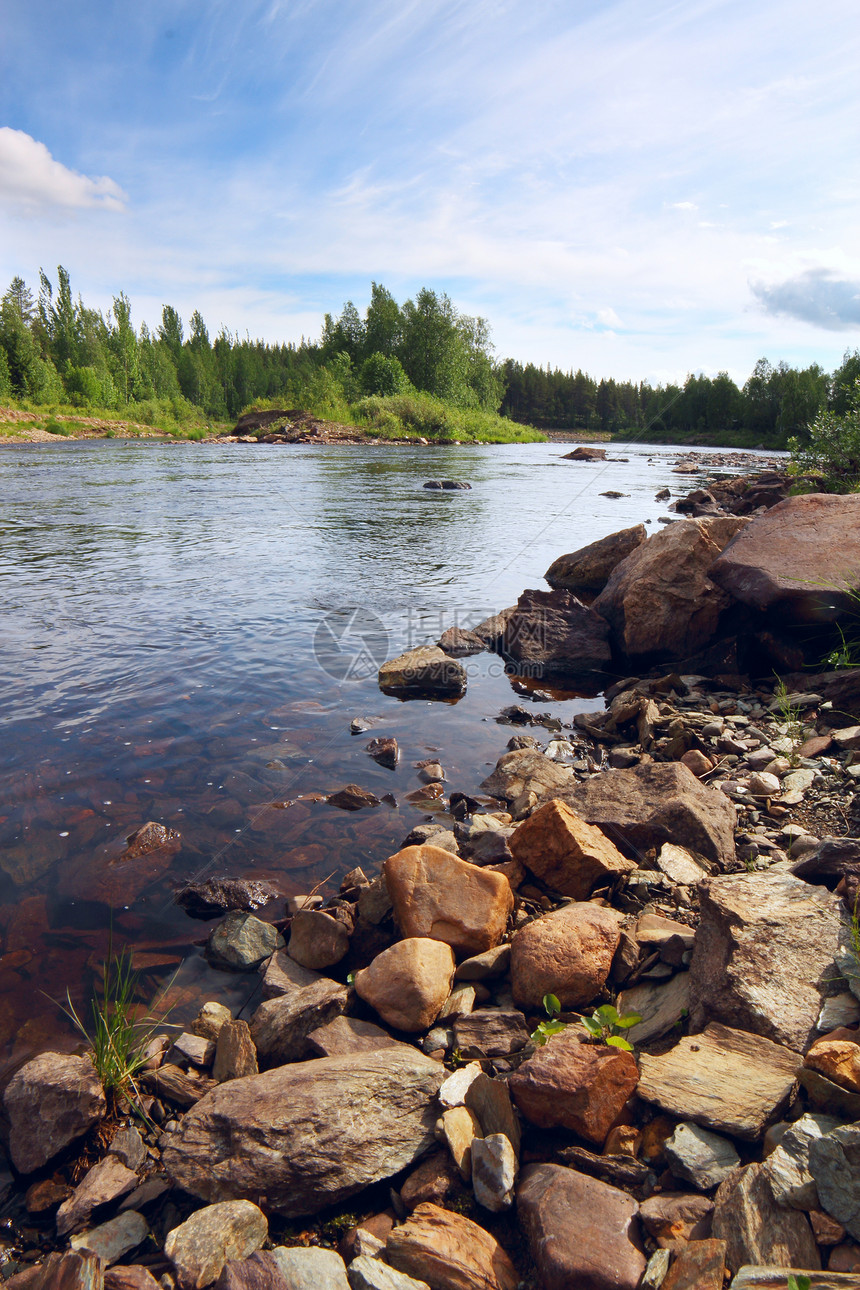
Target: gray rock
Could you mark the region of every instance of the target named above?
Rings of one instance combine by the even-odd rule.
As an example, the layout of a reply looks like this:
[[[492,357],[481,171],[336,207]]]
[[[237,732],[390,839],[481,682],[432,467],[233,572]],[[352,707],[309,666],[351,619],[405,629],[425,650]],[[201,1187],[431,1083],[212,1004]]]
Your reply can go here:
[[[246,912],[237,911],[229,914],[211,932],[207,946],[207,955],[214,966],[240,971],[248,971],[258,966],[277,949],[283,947],[284,941],[275,927]]]
[[[508,1136],[502,1133],[495,1133],[473,1140],[471,1148],[472,1183],[476,1202],[493,1213],[501,1213],[512,1205],[517,1168],[517,1159]]]
[[[176,1063],[179,1058],[197,1067],[206,1068],[211,1067],[215,1054],[215,1044],[213,1040],[185,1032],[174,1040],[173,1049],[167,1059]]]
[[[645,981],[623,992],[617,1000],[617,1008],[620,1015],[638,1013],[643,1020],[624,1033],[633,1045],[643,1045],[668,1033],[689,1010],[689,972],[679,972],[664,984]]]
[[[105,1267],[109,1266],[142,1243],[149,1236],[149,1227],[144,1217],[136,1211],[127,1211],[99,1226],[90,1230],[71,1237],[70,1244],[74,1251],[89,1251],[97,1256]]]
[[[250,1032],[259,1057],[271,1065],[300,1060],[309,1053],[308,1034],[343,1013],[348,1003],[348,990],[337,982],[323,977],[314,984],[286,995],[264,1001],[253,1014],[250,1023]]]
[[[109,1154],[90,1169],[75,1189],[72,1195],[59,1206],[56,1218],[57,1233],[61,1236],[81,1228],[85,1225],[92,1211],[99,1206],[121,1198],[137,1186],[137,1174],[129,1169],[115,1156]]]
[[[399,656],[384,663],[378,672],[378,685],[384,692],[407,697],[458,697],[466,691],[467,675],[463,666],[436,646],[425,646],[410,650]]]
[[[774,1197],[780,1205],[807,1211],[819,1208],[819,1198],[815,1182],[810,1169],[810,1151],[813,1143],[840,1126],[840,1121],[831,1116],[819,1114],[805,1114],[787,1129],[776,1148],[764,1161],[764,1170],[769,1180]]]
[[[176,1184],[206,1201],[265,1196],[270,1210],[289,1217],[313,1214],[408,1166],[434,1144],[435,1094],[445,1075],[444,1067],[407,1045],[364,1054],[359,1062],[352,1054],[297,1063],[221,1085],[205,1096],[185,1115],[177,1132],[171,1136],[163,1152],[163,1164]]]
[[[717,1186],[740,1164],[740,1157],[731,1142],[721,1136],[708,1132],[695,1124],[681,1123],[676,1128],[672,1136],[665,1144],[664,1149],[671,1169],[674,1175],[687,1181],[700,1190],[705,1191]]]
[[[350,1290],[345,1262],[336,1251],[319,1248],[291,1248],[276,1246],[271,1252],[285,1280],[288,1290]]]
[[[16,1169],[25,1174],[38,1170],[73,1141],[83,1135],[104,1117],[107,1108],[104,1093],[90,1060],[65,1054],[46,1052],[28,1062],[15,1073],[4,1092],[3,1100],[9,1123],[9,1152]]]
[[[108,1149],[110,1154],[117,1157],[130,1170],[137,1171],[147,1158],[147,1150],[139,1132],[133,1125],[119,1130],[114,1136]]]
[[[181,1290],[201,1290],[216,1280],[228,1260],[245,1258],[260,1248],[268,1236],[268,1222],[258,1206],[244,1199],[208,1205],[192,1214],[187,1220],[169,1232],[164,1245],[164,1252],[173,1264]]]
[[[844,1125],[811,1142],[809,1152],[809,1168],[817,1188],[821,1206],[856,1239],[860,1239],[860,1125]]]
[[[351,1290],[431,1290],[426,1282],[417,1280],[392,1268],[379,1260],[365,1255],[360,1255],[349,1264],[347,1274]]]
[[[778,1205],[773,1195],[764,1164],[754,1163],[734,1172],[719,1188],[716,1195],[712,1230],[715,1237],[726,1241],[726,1262],[732,1273],[748,1263],[788,1266],[814,1270],[820,1269],[820,1257],[809,1221],[803,1212]]]
[[[278,949],[260,969],[263,973],[262,992],[264,998],[273,998],[288,994],[313,984],[321,979],[321,974],[302,966],[292,958],[285,949]]]

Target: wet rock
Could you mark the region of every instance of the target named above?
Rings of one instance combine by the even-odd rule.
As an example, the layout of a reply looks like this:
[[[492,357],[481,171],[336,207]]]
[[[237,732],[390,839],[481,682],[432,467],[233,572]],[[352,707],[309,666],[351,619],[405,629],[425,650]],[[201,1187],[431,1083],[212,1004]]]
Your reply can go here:
[[[667,1276],[662,1285],[662,1290],[722,1290],[724,1282],[726,1247],[724,1240],[708,1239],[690,1242],[678,1251]]]
[[[127,1211],[99,1226],[71,1237],[70,1242],[72,1249],[80,1251],[89,1251],[97,1256],[105,1266],[109,1266],[140,1245],[149,1237],[149,1227],[144,1217],[136,1211]]]
[[[289,956],[302,966],[311,970],[319,970],[340,963],[350,948],[350,931],[345,923],[322,910],[303,910],[296,914],[291,922],[288,950]]]
[[[446,942],[425,937],[409,937],[396,943],[377,956],[368,967],[357,972],[354,981],[356,993],[376,1010],[388,1024],[397,1029],[410,1032],[426,1030],[436,1020],[450,992],[454,974],[454,954]]]
[[[774,1198],[764,1164],[754,1163],[738,1170],[720,1185],[716,1195],[713,1223],[713,1236],[726,1241],[726,1263],[733,1273],[747,1263],[820,1269],[820,1257],[808,1219],[801,1211],[780,1206]]]
[[[214,966],[237,971],[249,971],[256,967],[284,944],[283,939],[273,925],[263,921],[248,913],[236,911],[227,915],[211,933],[207,945],[207,956]]]
[[[248,1023],[243,1020],[230,1020],[221,1029],[218,1036],[215,1057],[212,1069],[212,1077],[220,1083],[258,1073],[257,1052]]]
[[[317,1248],[290,1248],[279,1246],[271,1252],[289,1290],[349,1290],[345,1264],[340,1255],[332,1250]]]
[[[486,650],[487,644],[475,632],[456,626],[452,626],[443,632],[437,643],[444,653],[454,658],[468,657]]]
[[[524,1169],[517,1191],[519,1220],[525,1232],[544,1290],[627,1290],[635,1290],[645,1269],[646,1263],[636,1222],[637,1204],[628,1194],[597,1180],[558,1165],[538,1164]]]
[[[695,1028],[707,1017],[772,1039],[800,1051],[817,1032],[817,1020],[825,994],[840,975],[835,963],[840,940],[844,938],[844,912],[838,897],[788,874],[768,872],[761,874],[737,874],[714,878],[699,888],[701,918],[690,968],[691,1019]]]
[[[503,654],[514,662],[540,668],[541,674],[547,676],[579,675],[600,670],[610,662],[611,653],[608,641],[609,627],[603,618],[582,603],[570,591],[558,590],[551,591],[527,590],[518,598],[517,606],[507,623],[500,648]]]
[[[376,1259],[362,1255],[352,1261],[348,1269],[348,1277],[351,1290],[431,1290],[426,1282],[416,1280]]]
[[[417,1206],[408,1220],[393,1230],[386,1245],[386,1258],[395,1269],[419,1280],[426,1280],[433,1290],[517,1290],[520,1278],[504,1250],[488,1232],[464,1216],[446,1211],[431,1203],[423,1203]]]
[[[511,1095],[521,1113],[532,1123],[544,1128],[560,1126],[571,1129],[586,1140],[602,1146],[609,1130],[637,1085],[639,1074],[631,1053],[615,1048],[580,1043],[575,1031],[569,1029],[553,1037],[517,1068],[508,1081]]]
[[[47,1178],[31,1185],[25,1195],[24,1202],[28,1213],[33,1214],[45,1213],[51,1209],[55,1209],[72,1195],[73,1190],[69,1185],[54,1178]],[[13,1175],[9,1174],[10,1186]]]
[[[796,621],[821,621],[833,605],[848,608],[846,592],[859,586],[851,572],[860,568],[860,499],[855,495],[810,494],[788,498],[751,521],[746,529],[738,534],[709,569],[711,579],[741,602],[758,610],[776,610]]]
[[[774,1197],[780,1205],[809,1211],[818,1208],[819,1200],[815,1182],[810,1169],[809,1157],[812,1144],[841,1124],[833,1116],[808,1114],[802,1116],[783,1133],[777,1146],[766,1158],[765,1169]]]
[[[517,1161],[512,1144],[505,1134],[498,1133],[477,1138],[472,1144],[472,1186],[477,1203],[492,1213],[502,1213],[513,1203],[513,1191],[517,1168]]]
[[[268,1236],[268,1222],[256,1204],[240,1199],[209,1205],[195,1212],[184,1222],[169,1232],[164,1245],[165,1253],[175,1268],[177,1279],[182,1290],[201,1290],[215,1281],[228,1260],[245,1258],[260,1248]]]
[[[801,1061],[800,1055],[761,1037],[736,1030],[711,1022],[703,1033],[681,1039],[675,1047],[662,1056],[640,1055],[641,1076],[637,1091],[639,1097],[682,1119],[689,1119],[705,1127],[747,1140],[756,1140],[769,1123],[779,1118],[791,1099]]]
[[[503,755],[499,760],[493,772],[481,784],[481,791],[496,797],[512,802],[524,794],[532,792],[539,796],[553,797],[574,784],[574,774],[571,766],[563,766],[546,757],[543,752],[528,748],[514,750]]]
[[[112,846],[100,848],[93,854],[87,854],[81,862],[65,866],[59,880],[59,892],[63,898],[79,898],[84,891],[88,900],[101,902],[116,908],[133,901],[169,869],[182,844],[180,834],[157,822],[150,821],[126,838],[127,845],[118,855]]]
[[[633,854],[670,842],[684,847],[720,869],[732,865],[735,859],[736,811],[724,793],[700,783],[688,768],[678,763],[648,763],[625,770],[609,770],[553,795],[561,798],[584,820],[599,827],[621,850],[632,850]]]
[[[619,531],[586,546],[573,553],[558,557],[543,576],[552,588],[574,591],[601,591],[616,566],[646,540],[647,533],[643,523]]]
[[[511,975],[514,1001],[522,1007],[540,1008],[544,994],[554,993],[564,1008],[579,1008],[591,1002],[606,981],[620,937],[619,914],[598,905],[586,902],[571,904],[527,924],[514,934],[511,944]]]
[[[43,1262],[11,1276],[5,1283],[11,1290],[103,1290],[104,1280],[101,1261],[94,1255],[86,1251],[79,1253],[72,1251],[64,1254],[58,1253],[50,1254]]]
[[[585,902],[595,886],[613,882],[636,867],[634,862],[623,856],[600,829],[586,823],[564,801],[552,800],[537,810],[516,829],[508,841],[513,856],[527,867],[553,890]]]
[[[388,1048],[397,1046],[398,1041],[394,1039],[382,1028],[373,1024],[353,1017],[339,1016],[330,1022],[310,1032],[308,1036],[309,1049],[315,1055],[325,1057],[336,1057]]]
[[[56,1053],[46,1052],[28,1062],[15,1073],[5,1090],[3,1101],[9,1124],[9,1152],[14,1166],[20,1173],[27,1174],[39,1169],[73,1141],[82,1136],[104,1117],[107,1108],[104,1093],[89,1059]]]
[[[467,679],[465,670],[459,662],[446,654],[437,646],[423,646],[409,651],[383,664],[378,673],[378,685],[383,692],[406,698],[412,697],[457,698],[466,691]]]
[[[379,764],[391,769],[395,768],[399,759],[399,747],[395,737],[378,737],[367,743],[365,751]]]
[[[327,796],[326,800],[327,804],[351,812],[379,806],[380,802],[376,795],[356,784],[348,784],[341,789]]]
[[[809,1147],[809,1168],[816,1186],[821,1207],[845,1227],[856,1240],[860,1238],[860,1126],[852,1124],[836,1127],[821,1137],[812,1140]]]
[[[162,1152],[165,1168],[178,1186],[206,1201],[265,1196],[271,1211],[290,1217],[317,1212],[406,1167],[433,1144],[434,1098],[445,1074],[444,1068],[407,1045],[364,1054],[359,1064],[353,1055],[296,1063],[218,1086],[188,1112]]]
[[[721,617],[731,604],[731,597],[711,580],[709,570],[724,547],[750,521],[743,519],[723,517],[676,522],[648,539],[618,565],[593,605],[594,611],[609,622],[617,649],[629,658],[639,660],[684,660],[709,645],[717,634]]]
[[[568,453],[563,455],[564,460],[584,461],[589,462],[602,461],[606,459],[606,449],[598,448],[587,446],[580,446]]]
[[[524,1015],[515,1009],[489,1008],[475,1011],[466,1016],[457,1017],[454,1022],[454,1032],[457,1045],[465,1055],[472,1055],[479,1052],[487,1057],[508,1057],[522,1050],[529,1043],[529,1034]]]
[[[250,1034],[259,1057],[270,1066],[300,1060],[308,1054],[308,1033],[345,1012],[349,996],[346,987],[332,980],[323,978],[314,984],[286,995],[265,1001],[258,1006],[250,1021]]]
[[[248,912],[261,908],[271,901],[280,897],[281,893],[277,886],[267,881],[251,879],[233,879],[222,877],[187,883],[177,891],[174,899],[191,917],[199,919],[210,919],[228,911],[243,911]]]
[[[666,1142],[664,1149],[672,1173],[700,1190],[705,1191],[717,1186],[740,1164],[740,1159],[732,1143],[725,1138],[709,1132],[694,1124],[681,1122]]]
[[[617,1000],[617,1010],[621,1016],[635,1012],[643,1019],[624,1033],[632,1044],[639,1046],[661,1037],[670,1031],[689,1011],[689,972],[679,972],[664,984],[657,982],[645,981],[621,993]]]
[[[647,1197],[640,1205],[640,1218],[646,1230],[661,1247],[677,1248],[679,1243],[691,1239],[706,1239],[710,1236],[711,1222],[714,1205],[712,1200],[702,1195],[665,1191]]]
[[[478,868],[432,845],[405,848],[385,861],[383,872],[398,924],[406,937],[427,937],[446,942],[459,955],[473,955],[490,949],[501,941],[513,906],[513,893],[504,875]]]
[[[87,1172],[70,1197],[61,1204],[57,1212],[56,1223],[57,1234],[61,1236],[84,1227],[94,1209],[122,1197],[136,1187],[138,1181],[136,1173],[125,1166],[116,1156],[107,1155]]]

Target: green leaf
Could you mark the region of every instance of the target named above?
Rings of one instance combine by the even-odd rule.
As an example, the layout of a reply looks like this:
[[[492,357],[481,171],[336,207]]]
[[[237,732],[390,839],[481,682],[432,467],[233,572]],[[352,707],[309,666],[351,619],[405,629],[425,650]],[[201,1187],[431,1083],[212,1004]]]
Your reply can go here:
[[[591,1018],[582,1017],[583,1024],[593,1038],[600,1038],[603,1034],[603,1027],[597,1022]]]
[[[643,1020],[640,1014],[633,1012],[618,1017],[615,1025],[620,1028],[626,1029],[638,1024]]]
[[[607,1004],[597,1008],[593,1014],[594,1019],[600,1023],[603,1027],[609,1027],[618,1023],[618,1013],[614,1006]]]
[[[356,973],[353,971],[348,974],[346,979],[349,986],[353,986],[354,985]]]
[[[625,1038],[618,1036],[609,1036],[606,1041],[607,1045],[628,1051],[632,1051],[632,1046]]]
[[[549,1017],[558,1016],[561,1010],[561,1005],[559,999],[554,994],[548,993],[543,996],[542,1002],[544,1009]]]

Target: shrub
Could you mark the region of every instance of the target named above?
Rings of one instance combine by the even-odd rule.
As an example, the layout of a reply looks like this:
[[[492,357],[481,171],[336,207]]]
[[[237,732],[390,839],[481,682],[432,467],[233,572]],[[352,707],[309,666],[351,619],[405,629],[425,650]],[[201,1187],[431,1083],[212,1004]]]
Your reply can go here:
[[[820,413],[808,428],[808,438],[802,442],[798,437],[789,440],[793,472],[800,474],[813,474],[817,476],[817,486],[821,491],[833,493],[850,493],[860,490],[860,379],[856,379],[850,393],[847,410],[842,416],[828,410]]]

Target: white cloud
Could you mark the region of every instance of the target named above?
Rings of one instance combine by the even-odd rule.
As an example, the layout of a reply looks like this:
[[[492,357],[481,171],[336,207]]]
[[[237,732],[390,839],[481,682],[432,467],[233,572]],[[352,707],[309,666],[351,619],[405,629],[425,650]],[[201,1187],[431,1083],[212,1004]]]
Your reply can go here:
[[[605,307],[597,310],[597,317],[599,322],[604,326],[613,328],[622,326],[621,321],[614,309],[610,307]]]
[[[127,196],[112,179],[104,176],[92,178],[75,172],[54,159],[46,146],[26,133],[9,127],[0,127],[0,202],[37,209],[62,208],[92,208],[123,209]]]
[[[671,203],[671,208],[683,211],[694,211],[698,209],[697,204],[690,201],[680,201],[682,202]]]

